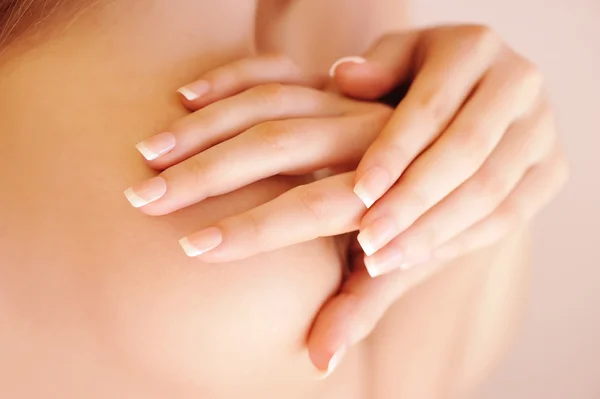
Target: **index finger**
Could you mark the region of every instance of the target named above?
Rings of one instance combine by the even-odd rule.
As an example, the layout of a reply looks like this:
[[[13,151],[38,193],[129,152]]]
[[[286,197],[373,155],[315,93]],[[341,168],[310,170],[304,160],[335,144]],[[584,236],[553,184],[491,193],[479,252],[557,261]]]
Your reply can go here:
[[[243,213],[224,219],[212,226],[183,238],[180,242],[187,255],[193,257],[199,256],[203,262],[212,263],[226,262],[249,257],[261,253],[322,237],[337,235],[356,230],[365,211],[364,207],[352,190],[354,172],[324,178],[316,182],[294,188],[271,201]]]
[[[435,141],[454,117],[489,67],[499,47],[494,39],[483,29],[471,27],[445,28],[449,31],[431,32],[432,37],[424,45],[424,58],[415,78],[410,87],[406,96],[400,103],[378,139],[370,146],[357,169],[355,192],[368,208],[381,197],[397,180],[416,157]]]

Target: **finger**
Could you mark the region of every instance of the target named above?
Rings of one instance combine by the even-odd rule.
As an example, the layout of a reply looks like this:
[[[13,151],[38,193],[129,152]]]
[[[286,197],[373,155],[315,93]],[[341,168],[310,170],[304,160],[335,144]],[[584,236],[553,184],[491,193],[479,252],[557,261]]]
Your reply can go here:
[[[152,215],[161,215],[169,213],[201,201],[207,198],[224,194],[269,177],[280,174],[304,174],[332,166],[350,164],[356,164],[368,146],[375,138],[386,119],[373,113],[349,117],[314,119],[290,119],[282,121],[262,123],[231,139],[183,161],[164,171],[160,176],[165,182],[167,188],[162,194],[160,198],[152,197],[153,201],[140,208],[144,213]],[[133,187],[133,192],[144,192],[144,185],[148,182],[141,182]]]
[[[256,254],[269,251],[318,238],[346,233],[356,229],[364,208],[352,193],[351,188],[353,173],[341,174],[292,189],[273,200],[241,214],[227,218],[206,229],[192,234],[181,240],[182,246],[189,256],[198,256],[204,262],[217,263],[246,258]]]
[[[339,91],[348,96],[368,100],[374,100],[382,97],[402,82],[408,80],[411,67],[411,60],[414,55],[420,32],[413,30],[396,34],[386,35],[379,40],[361,57],[357,56],[345,57],[338,60],[333,64],[329,72],[330,76]]]
[[[310,75],[295,64],[293,60],[287,56],[271,54],[245,58],[227,64],[212,70],[196,81],[181,87],[178,91],[182,96],[182,100],[187,108],[193,111],[197,110],[209,104],[234,95],[256,86],[272,83],[288,84],[318,88],[323,87],[324,81],[323,76]]]
[[[414,159],[436,140],[454,117],[480,80],[494,59],[498,51],[500,42],[483,33],[465,33],[449,30],[449,39],[441,34],[445,32],[436,32],[433,38],[426,41],[422,64],[404,99],[399,104],[393,116],[377,141],[369,148],[357,169],[356,192],[368,208],[391,187]]]
[[[307,344],[311,360],[324,378],[330,375],[338,364],[346,349],[365,339],[374,329],[386,312],[401,296],[436,272],[441,267],[441,263],[432,262],[404,272],[391,273],[376,279],[371,278],[363,266],[353,271],[339,293],[328,301],[320,311],[312,327]]]
[[[384,199],[370,210],[361,223],[361,231],[370,227],[375,230],[375,221],[384,222],[388,230],[385,235],[386,240],[380,240],[379,247],[387,244],[391,238],[405,231],[419,218],[477,172],[500,141],[511,124],[522,115],[523,109],[530,110],[539,92],[539,80],[521,72],[513,66],[510,70],[502,67],[492,69],[482,82],[478,89],[446,131],[431,147],[415,160],[397,184],[386,194]]]
[[[350,101],[335,95],[304,87],[270,84],[253,88],[242,93],[217,102],[183,118],[172,127],[169,132],[161,133],[142,142],[136,146],[155,169],[163,169],[228,139],[262,122],[293,118],[339,116],[350,106]]]
[[[385,219],[377,221],[370,227],[360,233],[359,238],[367,255],[372,255],[386,243],[391,241],[390,246],[394,248],[396,257],[403,262],[411,263],[413,259],[426,258],[436,248],[492,213],[506,198],[522,178],[529,167],[538,162],[551,151],[556,139],[552,114],[547,103],[541,102],[528,117],[512,125],[498,146],[477,172],[463,184],[419,218],[413,225],[396,237],[394,227],[386,228]],[[389,262],[383,261],[382,266],[374,261],[383,260],[381,256],[369,258],[368,269],[373,277],[387,272],[385,265]],[[379,202],[383,207],[388,198],[384,196]]]
[[[433,256],[438,259],[453,259],[463,254],[492,244],[503,237],[513,229],[529,222],[536,213],[552,200],[564,185],[568,176],[568,166],[566,160],[557,146],[552,156],[541,163],[531,168],[506,200],[490,215],[456,237],[445,243],[434,251]]]

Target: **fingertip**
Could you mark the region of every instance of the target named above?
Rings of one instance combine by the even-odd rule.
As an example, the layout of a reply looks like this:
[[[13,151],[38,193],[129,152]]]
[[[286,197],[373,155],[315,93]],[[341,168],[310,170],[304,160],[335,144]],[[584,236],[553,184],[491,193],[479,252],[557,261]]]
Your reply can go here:
[[[139,182],[128,188],[124,192],[125,197],[134,208],[142,208],[159,200],[166,194],[167,188],[166,180],[160,176],[155,176],[155,177]]]
[[[363,203],[367,209],[371,209],[376,202],[380,200],[393,184],[389,171],[380,166],[375,166],[365,170],[363,173],[357,173],[355,179],[355,184],[353,188],[354,193],[356,194]]]
[[[188,101],[193,101],[199,98],[200,96],[190,89],[186,87],[181,87],[176,91],[180,94]]]
[[[140,142],[135,145],[136,148],[147,161],[152,161],[161,156],[157,153],[151,150],[146,143],[147,142]]]
[[[188,257],[196,257],[211,251],[221,245],[223,241],[223,232],[217,227],[212,226],[192,234],[179,240],[180,245]]]
[[[349,323],[351,309],[347,300],[338,296],[331,299],[321,310],[310,333],[307,346],[310,359],[317,370],[319,374],[319,379],[326,378],[331,374],[338,365],[350,344]]]
[[[211,85],[208,81],[204,80],[198,80],[182,87],[177,90],[187,108],[193,110],[200,108],[199,102],[209,93],[211,89]]]
[[[366,61],[358,63],[345,61],[345,62],[333,65],[330,71],[330,75],[342,92],[351,97],[367,100],[376,100],[384,96],[395,87],[397,82],[393,74],[377,65]]]
[[[176,138],[175,134],[168,132],[164,132],[155,135],[143,141],[137,143],[135,147],[142,156],[149,162],[154,161],[172,151],[176,145]]]
[[[341,67],[351,68],[352,65],[363,64],[367,62],[365,58],[358,56],[347,56],[341,58],[334,62],[329,71],[329,77],[334,78]]]
[[[334,353],[329,358],[326,369],[319,373],[318,379],[322,380],[327,378],[337,369],[346,353],[348,348],[345,345],[340,348]]]

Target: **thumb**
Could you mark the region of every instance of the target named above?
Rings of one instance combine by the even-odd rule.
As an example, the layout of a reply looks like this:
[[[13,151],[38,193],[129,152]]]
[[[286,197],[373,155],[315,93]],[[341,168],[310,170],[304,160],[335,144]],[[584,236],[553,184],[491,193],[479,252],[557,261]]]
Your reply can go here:
[[[418,31],[410,31],[385,36],[378,41],[362,56],[356,56],[344,57],[336,61],[332,66],[329,73],[339,91],[348,96],[365,100],[375,100],[385,96],[395,88],[408,80],[412,71],[414,55],[417,45]]]
[[[406,270],[401,270],[374,278],[369,275],[364,265],[355,269],[344,284],[339,294],[328,301],[318,314],[309,336],[307,345],[310,358],[315,367],[320,371],[322,378],[329,376],[341,362],[343,356],[347,350],[369,336],[390,307],[403,295],[409,290],[422,282],[438,270],[442,264],[437,261],[425,264],[417,265],[413,268]]]

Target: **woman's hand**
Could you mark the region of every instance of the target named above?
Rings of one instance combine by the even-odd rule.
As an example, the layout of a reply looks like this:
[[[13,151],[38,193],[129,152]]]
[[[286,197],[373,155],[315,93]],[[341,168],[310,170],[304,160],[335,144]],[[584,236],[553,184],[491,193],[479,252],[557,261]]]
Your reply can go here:
[[[164,170],[160,175],[137,184],[126,191],[127,198],[145,214],[164,215],[211,197],[227,193],[262,179],[279,174],[304,174],[323,169],[353,170],[390,117],[393,109],[382,104],[358,101],[315,89],[323,84],[323,79],[307,77],[286,57],[269,56],[244,59],[211,71],[200,80],[180,89],[187,107],[194,112],[180,120],[166,132],[152,137],[136,146],[154,168]],[[204,262],[225,262],[324,236],[332,236],[356,230],[365,208],[352,191],[353,173],[347,173],[295,188],[265,205],[229,218],[180,240],[188,256],[200,256]]]
[[[552,118],[544,101],[538,75],[529,64],[504,47],[487,29],[472,27],[432,29],[386,37],[366,55],[364,64],[342,64],[335,69],[335,83],[343,93],[365,99],[380,98],[402,82],[413,81],[406,99],[401,102],[394,117],[360,164],[358,179],[352,172],[334,176],[289,191],[267,204],[225,220],[182,241],[187,252],[209,262],[226,261],[310,239],[356,230],[366,209],[352,192],[353,188],[369,207],[378,200],[363,220],[362,243],[368,253],[383,249],[366,258],[371,275],[377,275],[428,259],[451,258],[491,242],[529,218],[562,186],[566,168],[554,134]],[[282,121],[271,131],[267,154],[275,161],[266,172],[255,174],[255,165],[270,164],[268,160],[255,161],[252,141],[266,141],[249,130],[244,133],[249,140],[236,139],[250,150],[235,151],[218,163],[225,142],[204,152],[204,161],[192,167],[187,189],[172,190],[169,181],[188,168],[177,165],[164,172],[161,179],[127,190],[131,201],[150,214],[164,214],[212,195],[218,195],[270,174],[304,172],[335,164],[348,164],[379,135],[366,127],[347,140],[333,129],[328,129],[333,139],[304,133],[319,128],[313,124],[301,132]],[[311,358],[319,370],[332,370],[346,348],[365,338],[388,308],[405,291],[429,276],[441,262],[436,262],[371,279],[357,251],[353,251],[354,270],[338,294],[326,304],[315,321],[308,343]],[[210,118],[209,110],[228,114],[232,121],[237,120],[238,109],[217,106],[228,99],[208,106],[197,113],[207,120],[204,124],[183,123],[181,138],[176,134],[162,134],[138,146],[147,158],[154,158],[152,165],[161,169],[239,133],[264,119],[283,119],[288,115],[257,110],[262,101],[255,103],[238,124]],[[235,68],[224,67],[182,90],[189,108],[194,110],[267,80],[277,70],[277,79],[290,80],[279,68],[258,67],[250,60],[241,61]],[[364,134],[368,136],[350,157],[341,154],[337,162],[314,162],[311,167],[287,167],[283,160],[313,151],[323,160],[331,150],[346,153],[346,147]],[[372,176],[383,177],[388,187],[374,186],[363,176],[377,166]],[[237,184],[222,185],[216,172],[223,172]],[[278,88],[279,99],[266,108],[286,104]],[[222,188],[206,187],[203,180]],[[308,113],[292,116],[304,119]],[[317,139],[326,141],[309,146]],[[208,137],[197,138],[198,131]],[[378,122],[389,117],[389,111]],[[291,151],[293,145],[302,150]]]
[[[361,222],[359,240],[367,255],[366,264],[372,277],[406,267],[428,258],[453,258],[498,239],[517,224],[525,222],[554,196],[565,180],[567,167],[556,134],[552,112],[543,89],[541,73],[533,64],[506,46],[492,30],[479,26],[449,26],[407,32],[385,36],[362,57],[349,57],[336,63],[330,72],[341,93],[360,99],[377,99],[402,84],[410,83],[410,88],[382,133],[369,149],[357,168],[354,190],[369,210]]]

